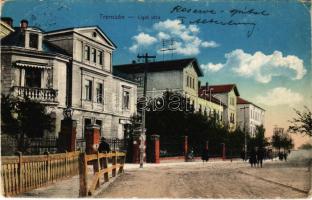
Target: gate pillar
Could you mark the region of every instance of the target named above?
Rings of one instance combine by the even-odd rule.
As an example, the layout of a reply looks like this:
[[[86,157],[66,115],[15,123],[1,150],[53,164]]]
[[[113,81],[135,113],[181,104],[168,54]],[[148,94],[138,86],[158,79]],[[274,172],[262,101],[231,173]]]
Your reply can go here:
[[[86,139],[86,153],[89,154],[97,153],[98,148],[100,143],[100,126],[96,124],[91,124],[86,127],[86,135],[85,133]]]
[[[147,148],[148,150],[147,154],[148,152],[147,158],[148,162],[153,163],[160,163],[160,148],[159,135],[157,135],[153,134],[155,135],[150,135]]]
[[[77,130],[76,132],[77,125],[77,121],[68,118],[66,119],[61,120],[61,131],[59,132],[58,143],[58,152],[66,152],[64,151],[70,152],[75,151],[76,147],[76,138]]]

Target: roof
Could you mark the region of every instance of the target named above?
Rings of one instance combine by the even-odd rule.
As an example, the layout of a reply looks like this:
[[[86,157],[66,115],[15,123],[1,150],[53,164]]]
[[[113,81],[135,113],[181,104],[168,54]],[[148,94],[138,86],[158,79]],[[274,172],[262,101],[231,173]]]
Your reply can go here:
[[[240,97],[237,97],[237,104],[252,104],[252,103]]]
[[[208,90],[212,90],[211,91],[212,94],[223,93],[227,93],[233,90],[234,90],[234,91],[236,95],[236,96],[240,96],[239,92],[237,88],[236,84],[227,84],[223,85],[210,85],[208,86]],[[204,89],[205,91],[206,87],[207,86],[201,86],[200,91],[199,89],[199,94],[201,94]]]
[[[243,104],[250,104],[254,106],[259,108],[260,109],[265,111],[266,110],[258,106],[253,103],[246,100],[240,97],[237,97],[237,103],[238,105]]]
[[[24,47],[25,45],[24,33],[21,29],[20,27],[14,27],[14,32],[13,32],[5,37],[1,40],[1,46],[15,46]]]
[[[67,56],[71,56],[70,53],[69,54],[66,50],[59,47],[45,40],[43,40],[42,48],[44,52],[55,53],[62,54]]]
[[[217,98],[212,95],[211,96],[211,102],[218,104],[222,103],[220,104],[224,107],[227,107],[224,103]],[[210,101],[210,95],[208,94],[205,95],[204,92],[200,94],[199,93],[199,98],[204,99],[208,101]]]
[[[173,60],[163,61],[151,62],[147,64],[145,63],[136,63],[120,65],[114,65],[113,69],[122,73],[131,73],[129,74],[138,73],[143,73],[145,68],[146,65],[147,67],[148,72],[168,71],[173,70],[181,70],[186,67],[193,62],[196,73],[197,71],[198,76],[203,76],[203,74],[199,66],[196,58],[185,58],[187,59],[183,59]]]
[[[103,31],[100,27],[95,25],[96,26],[87,26],[77,27],[73,27],[62,29],[55,30],[46,32],[43,34],[47,35],[62,34],[77,31],[81,30],[94,29],[105,39],[107,43],[111,45],[112,47],[117,48],[117,47],[113,42]]]

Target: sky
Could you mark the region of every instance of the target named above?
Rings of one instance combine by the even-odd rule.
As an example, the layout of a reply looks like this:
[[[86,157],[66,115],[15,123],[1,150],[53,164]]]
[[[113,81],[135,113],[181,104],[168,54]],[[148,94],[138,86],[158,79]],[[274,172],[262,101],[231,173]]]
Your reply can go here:
[[[30,26],[36,26],[46,31],[64,28],[96,25],[100,27],[105,33],[117,46],[113,56],[113,64],[121,64],[130,63],[139,54],[147,53],[151,55],[156,55],[156,60],[165,60],[196,57],[204,74],[201,78],[202,83],[217,84],[235,83],[242,98],[250,101],[266,110],[265,126],[267,137],[271,136],[274,125],[287,129],[290,121],[295,115],[294,109],[303,110],[303,106],[307,106],[312,110],[311,34],[311,28],[310,5],[299,0],[251,1],[212,0],[200,1],[142,1],[68,0],[13,0],[5,2],[2,6],[1,16],[14,18],[14,26],[19,26],[20,20],[27,19]],[[296,147],[308,141],[312,142],[309,138],[292,134]]]

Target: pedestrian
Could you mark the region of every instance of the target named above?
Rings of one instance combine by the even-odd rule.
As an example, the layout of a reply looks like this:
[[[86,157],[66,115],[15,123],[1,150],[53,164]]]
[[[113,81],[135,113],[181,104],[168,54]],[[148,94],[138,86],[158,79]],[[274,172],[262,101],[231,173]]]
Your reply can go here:
[[[264,152],[263,148],[258,148],[257,153],[257,164],[259,168],[259,164],[262,169],[262,165],[264,156]]]
[[[251,167],[255,166],[256,168],[256,163],[257,161],[255,148],[252,148],[250,154],[249,161],[251,165]]]
[[[206,160],[206,163],[209,159],[208,147],[207,149],[206,147],[204,148],[203,149],[201,157],[203,161],[203,164]]]
[[[102,136],[101,140],[98,150],[100,153],[107,153],[111,151],[110,148],[109,144],[107,143],[105,138],[103,137]]]
[[[242,150],[240,156],[243,161],[245,161],[245,152],[246,151]]]
[[[283,159],[283,153],[279,152],[278,155],[280,161],[284,160]]]
[[[283,157],[286,162],[287,160],[287,156],[289,155],[285,152],[284,151]]]

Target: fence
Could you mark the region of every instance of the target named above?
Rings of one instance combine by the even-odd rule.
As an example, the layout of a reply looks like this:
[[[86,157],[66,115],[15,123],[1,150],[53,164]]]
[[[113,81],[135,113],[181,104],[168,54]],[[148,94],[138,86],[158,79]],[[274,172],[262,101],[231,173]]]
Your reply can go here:
[[[41,138],[27,138],[25,137],[23,141],[24,147],[23,147],[28,154],[36,155],[41,154],[45,152],[55,153],[57,150],[57,138],[55,137]],[[8,135],[2,134],[1,137],[1,155],[8,156],[13,155],[19,148],[19,142],[21,142],[21,138],[16,138]]]
[[[38,188],[61,179],[72,176],[78,174],[78,166],[79,152],[70,152],[68,153],[39,155],[37,156],[22,156],[21,154],[18,156],[6,156],[1,158],[1,162],[2,193],[6,196],[12,196],[28,191],[32,189]]]
[[[103,154],[105,153],[90,154],[92,155],[81,154],[79,158],[79,172],[80,186],[79,195],[80,197],[91,196],[98,187],[102,184],[109,181],[109,173],[111,173],[111,176],[114,177],[123,172],[124,165],[125,161],[125,153],[114,152],[110,153]],[[88,165],[93,165],[93,171],[94,173],[92,177],[88,177]]]

